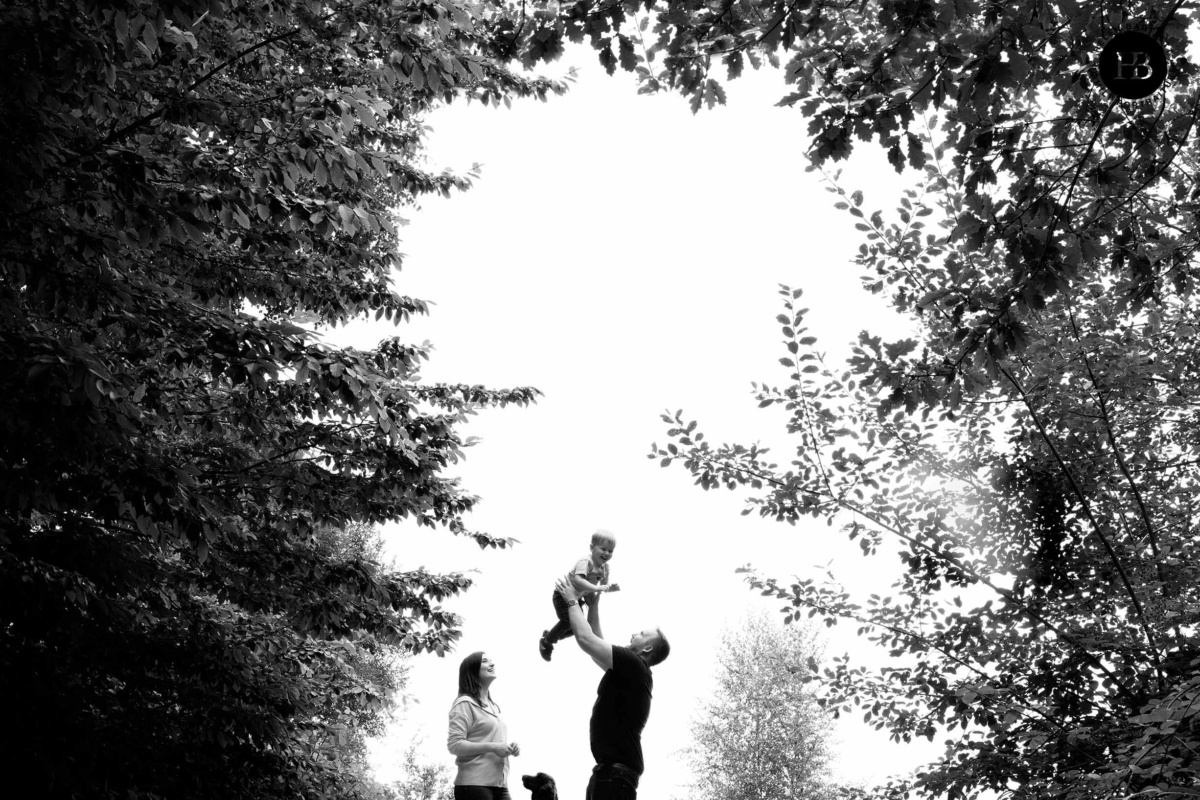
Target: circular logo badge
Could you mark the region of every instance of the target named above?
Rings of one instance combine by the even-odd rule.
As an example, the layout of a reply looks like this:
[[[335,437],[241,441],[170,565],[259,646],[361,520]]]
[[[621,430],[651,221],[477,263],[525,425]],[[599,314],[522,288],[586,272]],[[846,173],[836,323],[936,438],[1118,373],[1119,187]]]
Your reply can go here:
[[[1098,66],[1101,81],[1111,92],[1124,99],[1142,99],[1154,93],[1165,82],[1167,61],[1164,49],[1154,38],[1144,32],[1126,31],[1115,35],[1104,47],[1100,54]]]

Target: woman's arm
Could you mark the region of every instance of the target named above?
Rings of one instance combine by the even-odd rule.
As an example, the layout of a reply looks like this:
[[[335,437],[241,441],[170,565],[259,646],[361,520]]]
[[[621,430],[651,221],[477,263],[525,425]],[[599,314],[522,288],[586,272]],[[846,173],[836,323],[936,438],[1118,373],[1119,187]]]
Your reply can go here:
[[[448,748],[453,755],[460,756],[473,756],[483,754],[491,754],[503,757],[510,754],[510,746],[505,742],[471,742],[464,739],[450,744]]]
[[[472,742],[467,738],[470,725],[469,705],[464,702],[456,705],[450,710],[447,743],[448,750],[457,757],[469,757],[484,754],[491,754],[503,757],[509,754],[510,750],[509,745],[504,742]]]

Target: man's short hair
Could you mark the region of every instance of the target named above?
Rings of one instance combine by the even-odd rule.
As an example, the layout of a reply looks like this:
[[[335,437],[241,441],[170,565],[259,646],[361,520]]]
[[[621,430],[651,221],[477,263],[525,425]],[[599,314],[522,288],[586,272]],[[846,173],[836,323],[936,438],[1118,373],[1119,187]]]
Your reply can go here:
[[[652,667],[666,660],[670,652],[670,644],[660,628],[656,628],[656,638],[647,661],[647,665]]]

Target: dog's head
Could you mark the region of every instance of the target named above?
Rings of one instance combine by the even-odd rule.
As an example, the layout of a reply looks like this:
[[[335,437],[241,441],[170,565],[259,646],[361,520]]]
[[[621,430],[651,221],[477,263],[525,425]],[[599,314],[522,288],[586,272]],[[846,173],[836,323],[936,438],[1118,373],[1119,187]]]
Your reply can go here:
[[[522,784],[531,792],[532,800],[559,800],[554,779],[545,773],[540,772],[535,775],[522,775]]]

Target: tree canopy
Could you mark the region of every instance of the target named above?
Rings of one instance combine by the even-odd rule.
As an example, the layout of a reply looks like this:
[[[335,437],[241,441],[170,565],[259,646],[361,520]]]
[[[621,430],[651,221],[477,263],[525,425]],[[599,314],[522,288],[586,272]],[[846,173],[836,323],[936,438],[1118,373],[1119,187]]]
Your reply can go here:
[[[11,695],[2,748],[41,797],[343,797],[355,791],[337,753],[319,742],[376,711],[384,699],[377,681],[364,679],[362,656],[371,641],[413,653],[445,651],[459,634],[460,620],[440,605],[471,583],[464,575],[392,570],[326,546],[322,530],[406,519],[501,547],[510,540],[467,528],[464,517],[476,500],[443,471],[464,454],[460,423],[479,408],[532,402],[536,389],[427,384],[418,373],[429,348],[392,338],[369,351],[329,347],[312,330],[371,315],[401,323],[426,306],[396,289],[398,214],[426,195],[467,188],[471,177],[431,172],[422,162],[422,113],[437,104],[470,99],[487,105],[560,92],[562,86],[506,67],[547,55],[502,5],[432,2],[177,0],[0,2],[0,136],[4,144],[0,230],[0,676]]]
[[[1197,581],[1198,424],[1196,163],[1196,68],[1186,56],[1194,21],[1177,3],[858,2],[671,4],[655,17],[641,74],[646,85],[679,88],[698,106],[723,99],[718,80],[764,60],[781,64],[789,86],[781,102],[798,108],[809,122],[805,154],[828,178],[838,207],[853,215],[863,238],[857,259],[864,285],[918,322],[918,337],[889,343],[864,331],[847,365],[829,364],[806,326],[801,289],[782,288],[783,379],[754,387],[758,405],[783,408],[795,449],[779,461],[759,445],[714,444],[682,412],[665,414],[670,442],[650,456],[688,468],[703,488],[748,488],[747,511],[785,522],[824,518],[873,556],[886,537],[902,557],[904,572],[890,591],[859,599],[821,576],[749,575],[753,587],[784,600],[788,619],[807,614],[854,625],[894,658],[879,670],[839,660],[815,674],[830,708],[856,710],[900,740],[955,731],[941,760],[893,790],[959,798],[987,790],[1024,797],[1186,796],[1197,793],[1200,678]],[[1120,100],[1097,80],[1097,58],[1105,42],[1122,29],[1146,32],[1168,52],[1166,84],[1145,100]],[[878,146],[913,181],[891,212],[870,209],[860,188],[841,185],[833,164],[862,146]]]

